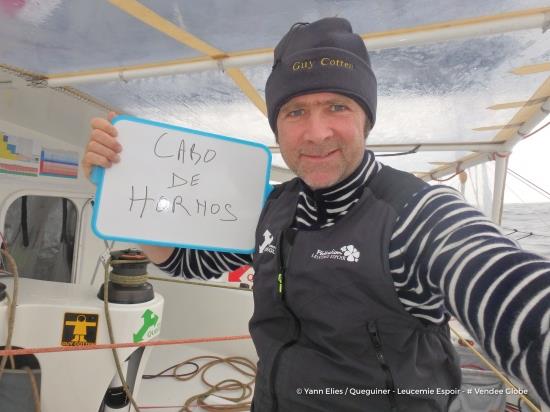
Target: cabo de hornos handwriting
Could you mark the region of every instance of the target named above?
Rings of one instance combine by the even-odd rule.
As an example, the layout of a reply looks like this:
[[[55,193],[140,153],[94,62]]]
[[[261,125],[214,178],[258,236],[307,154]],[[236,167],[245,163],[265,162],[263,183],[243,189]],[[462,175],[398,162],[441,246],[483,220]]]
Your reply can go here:
[[[144,196],[137,198],[135,186],[131,185],[131,191],[129,212],[131,212],[135,205],[141,205],[139,217],[142,218],[145,212],[150,210],[157,213],[170,212],[174,214],[178,211],[190,216],[214,217],[221,221],[228,222],[239,220],[237,216],[231,211],[233,205],[228,202],[219,202],[203,200],[186,196],[180,193],[175,195],[161,195],[157,198],[150,195],[149,188],[146,184],[144,191],[138,192]],[[156,139],[153,146],[153,153],[157,158],[174,161],[181,165],[185,165],[188,159],[187,167],[195,168],[201,163],[199,167],[210,163],[216,158],[217,152],[212,149],[199,149],[195,143],[188,145],[184,138],[162,140],[169,134],[165,132]],[[180,188],[198,186],[201,182],[201,173],[196,173],[182,177],[182,173],[178,169],[178,173],[171,171],[170,185],[166,189]]]
[[[148,193],[148,185],[145,186],[145,192],[143,197],[135,197],[134,185],[131,185],[131,192],[129,212],[131,212],[134,204],[141,205],[141,209],[139,217],[142,218],[146,210],[158,213],[169,212],[175,215],[176,211],[185,213],[189,216],[215,217],[220,221],[228,222],[237,221],[238,217],[231,211],[232,205],[226,202],[222,204],[212,201],[202,200],[195,198],[188,198],[181,195],[177,195],[172,198],[162,195],[157,198],[150,197]]]
[[[161,158],[172,158],[176,157],[179,162],[185,164],[186,156],[195,165],[202,161],[205,164],[210,163],[216,156],[216,150],[208,149],[202,153],[197,150],[195,142],[192,144],[190,148],[187,148],[185,139],[181,138],[175,152],[171,146],[175,145],[162,144],[162,149],[160,143],[168,133],[165,132],[157,138],[154,145],[153,152],[156,157]],[[175,139],[170,142],[176,142]],[[168,146],[171,150],[167,150]]]
[[[159,158],[164,159],[176,158],[177,162],[185,163],[186,155],[193,164],[190,166],[197,165],[201,160],[203,164],[209,164],[216,156],[216,151],[212,149],[207,149],[203,152],[199,151],[195,143],[192,144],[189,150],[186,149],[186,144],[185,139],[181,138],[174,153],[170,154],[165,154],[169,152],[160,151],[159,142],[169,133],[163,133],[156,139],[153,149],[154,155]],[[168,189],[187,185],[191,186],[195,186],[199,184],[200,173],[193,174],[190,179],[181,176],[174,172],[172,172],[171,181],[171,185],[167,187]],[[172,139],[171,142],[177,142],[176,139]],[[167,144],[162,149],[167,150]]]

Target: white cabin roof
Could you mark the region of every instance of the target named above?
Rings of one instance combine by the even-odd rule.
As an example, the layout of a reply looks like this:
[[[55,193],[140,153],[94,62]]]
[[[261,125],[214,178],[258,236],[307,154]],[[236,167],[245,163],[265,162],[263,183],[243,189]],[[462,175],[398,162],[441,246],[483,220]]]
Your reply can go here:
[[[264,86],[270,71],[272,49],[292,23],[339,15],[350,20],[355,30],[364,37],[378,81],[379,93],[377,122],[367,142],[374,151],[400,152],[415,149],[420,152],[406,156],[384,157],[384,163],[412,172],[427,179],[451,173],[473,158],[483,161],[490,160],[492,152],[507,151],[519,138],[517,131],[540,121],[542,107],[550,95],[550,35],[543,31],[550,23],[550,8],[545,0],[440,1],[402,0],[383,2],[310,0],[306,1],[200,1],[181,0],[149,1],[121,0],[99,1],[74,0],[0,2],[0,85],[11,84],[18,89],[55,86],[54,93],[65,92],[105,109],[111,108],[130,115],[263,143],[273,148],[275,166],[284,172],[285,166],[265,117]],[[55,135],[78,146],[84,146],[86,134],[79,136],[61,124]],[[428,143],[437,152],[425,152]]]

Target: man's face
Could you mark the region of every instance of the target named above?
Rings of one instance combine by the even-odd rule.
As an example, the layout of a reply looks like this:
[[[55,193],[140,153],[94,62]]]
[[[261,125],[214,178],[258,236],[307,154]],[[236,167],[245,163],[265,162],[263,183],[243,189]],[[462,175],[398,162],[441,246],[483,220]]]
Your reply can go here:
[[[352,99],[336,93],[313,93],[294,97],[280,109],[277,120],[278,141],[283,158],[291,170],[305,182],[312,189],[327,188],[345,179],[356,169],[362,160],[365,148],[365,128],[366,116],[361,107]]]

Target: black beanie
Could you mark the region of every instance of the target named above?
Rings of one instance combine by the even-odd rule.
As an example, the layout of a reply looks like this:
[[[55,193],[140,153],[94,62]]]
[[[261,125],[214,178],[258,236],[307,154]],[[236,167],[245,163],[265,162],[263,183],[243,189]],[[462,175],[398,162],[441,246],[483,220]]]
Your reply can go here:
[[[353,99],[362,107],[373,126],[375,122],[377,97],[377,85],[376,78],[371,68],[369,56],[363,40],[360,36],[352,32],[351,24],[346,19],[333,17],[319,20],[312,23],[296,23],[281,40],[274,50],[274,63],[272,71],[267,81],[265,91],[269,122],[272,129],[276,134],[277,117],[281,107],[292,98],[298,95],[319,92],[331,92],[343,94]]]

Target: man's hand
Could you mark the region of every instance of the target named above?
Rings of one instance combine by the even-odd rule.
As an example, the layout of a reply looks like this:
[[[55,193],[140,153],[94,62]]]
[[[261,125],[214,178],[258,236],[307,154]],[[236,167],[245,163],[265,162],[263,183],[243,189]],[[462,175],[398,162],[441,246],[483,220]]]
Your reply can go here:
[[[118,163],[120,159],[119,154],[123,149],[117,139],[117,130],[111,123],[112,119],[116,116],[115,112],[109,112],[107,119],[101,118],[93,118],[91,121],[91,130],[89,139],[83,159],[82,164],[86,177],[90,178],[91,171],[93,166],[100,166],[106,168],[111,167],[113,163]],[[174,248],[145,245],[139,245],[143,250],[151,261],[155,263],[163,263],[171,254]]]
[[[107,119],[101,118],[93,118],[91,121],[91,130],[89,139],[82,162],[83,169],[86,177],[90,179],[90,174],[93,166],[100,166],[106,168],[111,167],[113,163],[118,163],[120,160],[119,154],[123,149],[117,139],[117,129],[111,123],[112,119],[116,116],[116,113],[110,112]]]

